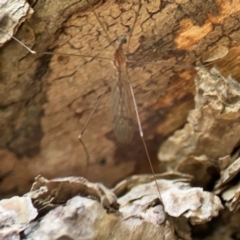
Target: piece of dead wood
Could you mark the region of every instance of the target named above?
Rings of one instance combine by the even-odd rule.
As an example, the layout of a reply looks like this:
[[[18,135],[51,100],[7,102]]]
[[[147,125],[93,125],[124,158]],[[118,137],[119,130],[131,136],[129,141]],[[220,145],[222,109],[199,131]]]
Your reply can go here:
[[[188,118],[188,122],[183,129],[178,131],[164,143],[159,152],[159,157],[167,162],[167,167],[192,174],[194,183],[202,186],[209,187],[209,181],[214,189],[214,193],[221,197],[226,208],[224,212],[220,217],[221,221],[217,222],[218,227],[205,239],[228,239],[232,236],[238,238],[239,234],[239,228],[235,225],[239,218],[240,198],[240,185],[239,181],[240,161],[239,154],[240,156],[239,145],[240,139],[239,135],[240,125],[239,121],[240,117],[239,105],[240,95],[240,84],[230,76],[224,78],[215,67],[209,71],[201,67],[198,71],[198,76],[195,80],[196,89],[195,104],[195,109],[190,112]],[[217,182],[215,181],[220,173],[220,177]],[[231,219],[227,223],[226,219]]]
[[[222,76],[216,68],[212,68],[209,72],[206,68],[199,68],[197,77],[195,79],[196,92],[195,101],[195,108],[189,112],[188,121],[184,128],[178,131],[163,144],[159,152],[159,159],[167,164],[168,168],[176,169],[176,170],[194,175],[194,183],[205,187],[218,176],[221,165],[227,165],[234,160],[229,160],[234,149],[238,146],[240,139],[240,90],[240,84],[230,76],[226,78]]]
[[[163,239],[167,240],[179,238],[189,240],[191,239],[191,225],[202,224],[209,221],[216,216],[223,207],[220,200],[216,195],[204,191],[200,188],[195,188],[190,185],[191,176],[175,172],[171,172],[157,175],[157,180],[161,193],[162,202],[160,202],[158,194],[156,190],[156,184],[151,175],[144,175],[134,176],[119,183],[112,191],[105,188],[102,184],[96,183],[90,183],[86,179],[78,177],[71,177],[58,179],[48,180],[38,175],[31,191],[22,199],[31,198],[34,205],[38,211],[39,215],[34,221],[29,217],[27,222],[22,228],[23,234],[26,239],[38,240],[71,239],[113,239],[117,240],[124,239]],[[118,200],[115,196],[114,192],[118,194]],[[16,218],[20,218],[17,214]]]
[[[116,196],[102,184],[88,182],[85,178],[81,177],[57,178],[59,179],[48,180],[41,176],[37,176],[33,185],[29,193],[25,195],[31,197],[34,205],[38,210],[42,210],[52,208],[59,204],[65,203],[69,199],[77,195],[86,196],[90,196],[100,201],[103,207],[109,211],[109,212],[118,210],[118,206]]]

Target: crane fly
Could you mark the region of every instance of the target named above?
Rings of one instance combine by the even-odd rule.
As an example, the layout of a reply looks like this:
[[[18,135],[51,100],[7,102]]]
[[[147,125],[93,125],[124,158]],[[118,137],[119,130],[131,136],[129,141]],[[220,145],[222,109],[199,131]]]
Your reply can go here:
[[[134,128],[133,111],[134,109],[131,98],[132,98],[132,93],[131,89],[132,89],[130,82],[129,77],[127,73],[126,62],[125,56],[122,47],[122,45],[126,43],[126,37],[122,36],[119,40],[119,45],[114,55],[114,59],[113,63],[117,71],[117,77],[113,81],[111,85],[111,89],[112,109],[113,116],[114,132],[117,139],[120,143],[127,143],[131,141],[133,136]],[[90,114],[90,118],[86,123],[83,129],[79,135],[79,138],[81,138],[89,120],[91,119],[92,114]],[[93,112],[95,111],[98,104],[98,102],[95,108],[94,108]],[[134,100],[134,95],[133,98]]]
[[[120,143],[127,143],[131,141],[133,136],[134,129],[133,114],[133,108],[135,112],[138,125],[139,131],[150,167],[156,184],[157,191],[159,195],[159,199],[161,200],[160,190],[158,186],[153,167],[144,137],[140,120],[136,102],[133,90],[128,74],[127,70],[126,57],[123,50],[123,45],[127,43],[126,36],[129,33],[131,37],[132,31],[137,21],[137,17],[139,13],[141,8],[141,4],[140,3],[132,28],[132,30],[128,29],[126,33],[118,38],[119,44],[114,54],[114,65],[117,71],[117,77],[114,81],[112,85],[112,107],[114,128],[114,132],[117,139]],[[94,10],[92,9],[98,21],[99,22],[111,43],[111,40],[107,33],[107,32]],[[79,135],[79,139],[85,149],[85,146],[80,138],[83,134],[85,128],[90,118],[88,120],[85,125],[83,129]],[[91,117],[98,105],[100,103],[98,102],[90,116]],[[88,0],[88,3],[92,6]]]

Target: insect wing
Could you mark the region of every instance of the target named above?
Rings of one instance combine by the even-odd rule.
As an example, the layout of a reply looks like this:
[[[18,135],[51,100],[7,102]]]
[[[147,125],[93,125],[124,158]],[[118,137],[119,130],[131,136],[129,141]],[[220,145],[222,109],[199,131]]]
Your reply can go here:
[[[129,83],[124,81],[123,81],[118,80],[113,82],[112,89],[112,110],[113,114],[114,132],[117,139],[120,143],[126,143],[130,142],[133,136],[134,132],[133,110],[133,108],[130,89]]]

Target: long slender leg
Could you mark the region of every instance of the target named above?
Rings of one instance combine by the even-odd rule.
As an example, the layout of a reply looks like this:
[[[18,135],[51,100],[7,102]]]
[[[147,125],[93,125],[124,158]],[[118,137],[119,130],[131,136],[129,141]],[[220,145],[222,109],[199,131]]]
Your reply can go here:
[[[85,152],[86,156],[87,160],[86,158],[87,165],[86,169],[85,174],[87,174],[90,161],[90,156],[84,143],[82,139],[82,137],[87,126],[93,115],[97,109],[102,99],[107,92],[108,87],[107,85],[105,91],[101,95],[98,100],[90,114],[88,118],[83,127],[78,136],[79,141],[83,147],[83,148]]]
[[[150,156],[148,150],[144,137],[144,136],[141,124],[137,107],[136,100],[135,98],[133,89],[131,84],[129,81],[129,85],[132,98],[135,112],[137,120],[139,131],[140,136],[142,140],[147,157],[151,170],[152,173],[154,177],[154,180],[156,184],[157,189],[159,196],[160,201],[162,202],[162,199],[159,187],[157,183],[156,176],[156,175],[154,171]]]

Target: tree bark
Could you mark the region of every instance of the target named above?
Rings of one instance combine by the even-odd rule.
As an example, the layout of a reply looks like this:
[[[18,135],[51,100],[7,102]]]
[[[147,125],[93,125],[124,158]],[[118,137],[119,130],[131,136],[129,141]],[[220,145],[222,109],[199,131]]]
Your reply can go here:
[[[188,112],[194,107],[193,98],[195,94],[194,79],[196,71],[188,66],[201,65],[209,63],[215,64],[222,75],[232,74],[236,81],[240,79],[238,68],[238,58],[240,51],[240,4],[237,0],[229,1],[153,1],[153,3],[143,3],[138,14],[139,1],[120,1],[92,2],[92,7],[85,1],[66,1],[57,2],[39,1],[33,5],[34,13],[29,10],[14,21],[12,13],[0,16],[3,40],[2,45],[11,32],[17,32],[16,37],[25,44],[40,53],[32,55],[23,46],[13,40],[4,44],[0,52],[1,82],[0,108],[1,106],[0,145],[1,164],[0,175],[1,179],[0,188],[1,195],[22,194],[28,190],[34,177],[40,173],[48,178],[71,175],[82,175],[92,181],[100,181],[108,186],[131,174],[149,171],[146,155],[136,127],[136,133],[131,143],[127,145],[118,144],[113,133],[111,113],[111,99],[109,91],[102,101],[100,106],[92,118],[82,138],[90,154],[90,164],[86,173],[86,155],[77,138],[80,130],[94,107],[99,95],[103,93],[108,85],[117,75],[110,59],[97,58],[104,57],[113,59],[114,49],[108,40],[106,34],[93,13],[93,8],[106,29],[110,39],[114,41],[128,30],[127,24],[133,31],[125,49],[129,60],[128,71],[133,86],[148,149],[156,171],[163,171],[164,167],[158,170],[157,155],[158,148],[168,136],[185,124]],[[137,20],[135,26],[133,24],[137,12]],[[40,52],[51,52],[56,54],[44,54]],[[18,30],[18,25],[27,19]],[[11,22],[18,23],[10,28]],[[17,6],[14,13],[21,9]],[[72,56],[67,54],[77,54]]]

